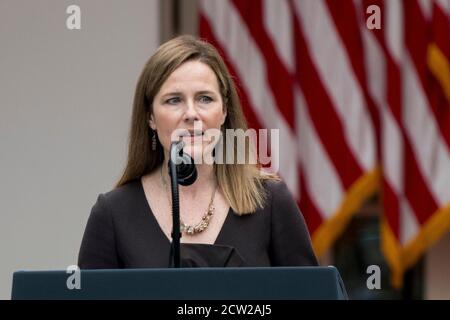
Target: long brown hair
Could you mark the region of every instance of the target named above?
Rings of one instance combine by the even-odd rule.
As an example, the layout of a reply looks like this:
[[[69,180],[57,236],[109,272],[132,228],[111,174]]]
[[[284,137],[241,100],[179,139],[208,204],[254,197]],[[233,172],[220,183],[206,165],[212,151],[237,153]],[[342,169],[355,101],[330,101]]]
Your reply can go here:
[[[157,141],[156,150],[152,150],[150,138],[154,133],[148,124],[149,115],[153,113],[152,106],[153,100],[163,84],[173,71],[185,62],[195,60],[206,64],[213,70],[217,77],[224,107],[227,115],[221,131],[224,138],[226,129],[240,129],[247,130],[247,124],[233,80],[225,64],[217,50],[210,44],[193,36],[183,35],[175,38],[161,45],[146,64],[140,76],[135,92],[129,140],[129,146],[127,163],[122,176],[116,186],[121,186],[132,180],[137,179],[159,167],[164,159],[164,153],[162,145]],[[245,214],[254,212],[257,208],[264,206],[265,194],[262,181],[269,179],[279,179],[275,174],[263,174],[258,165],[252,164],[220,164],[216,163],[214,172],[218,183],[231,207],[238,214]]]

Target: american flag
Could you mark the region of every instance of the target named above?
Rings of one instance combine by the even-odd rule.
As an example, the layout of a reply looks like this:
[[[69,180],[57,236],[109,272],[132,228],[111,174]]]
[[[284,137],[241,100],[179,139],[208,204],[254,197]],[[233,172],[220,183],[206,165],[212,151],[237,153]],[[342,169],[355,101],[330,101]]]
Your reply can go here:
[[[450,0],[223,0],[219,1],[201,0],[200,5],[199,34],[219,49],[236,81],[247,118],[252,128],[279,128],[280,144],[279,172],[296,198],[310,230],[316,254],[320,256],[330,247],[368,197],[379,191],[382,200],[381,239],[382,249],[391,268],[393,285],[400,286],[406,269],[414,265],[421,255],[450,229]],[[378,19],[380,24],[374,28],[369,20]]]

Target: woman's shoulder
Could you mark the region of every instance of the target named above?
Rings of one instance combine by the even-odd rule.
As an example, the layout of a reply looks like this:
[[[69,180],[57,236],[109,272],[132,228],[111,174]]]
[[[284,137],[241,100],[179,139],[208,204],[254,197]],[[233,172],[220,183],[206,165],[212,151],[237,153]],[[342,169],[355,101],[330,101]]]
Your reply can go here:
[[[274,179],[267,179],[263,181],[263,187],[264,185],[266,203],[265,207],[270,208],[271,212],[273,209],[295,211],[299,209],[298,208],[296,198],[284,180],[280,178]]]
[[[262,211],[268,214],[281,202],[286,201],[290,202],[294,201],[292,196],[285,182],[277,175],[265,172],[263,173],[260,172],[258,179],[258,190],[259,196],[261,197],[261,201],[258,207],[257,211]]]
[[[291,194],[288,187],[284,181],[280,177],[274,176],[263,180],[262,183],[267,195],[272,196],[287,195],[291,195]]]
[[[139,195],[141,191],[141,182],[139,178],[130,181],[109,191],[100,194],[97,201],[101,201],[103,205],[110,207],[119,207],[129,204],[136,203],[136,199]]]

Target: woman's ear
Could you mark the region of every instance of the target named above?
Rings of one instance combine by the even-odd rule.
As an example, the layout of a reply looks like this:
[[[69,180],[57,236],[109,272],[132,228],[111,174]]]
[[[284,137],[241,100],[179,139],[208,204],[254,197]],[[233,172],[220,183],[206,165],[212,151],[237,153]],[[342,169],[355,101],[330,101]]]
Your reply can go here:
[[[227,115],[227,110],[225,107],[223,110],[222,120],[221,123],[222,127],[225,122]]]
[[[147,115],[148,123],[151,129],[156,130],[156,125],[154,119],[153,114],[148,113]]]

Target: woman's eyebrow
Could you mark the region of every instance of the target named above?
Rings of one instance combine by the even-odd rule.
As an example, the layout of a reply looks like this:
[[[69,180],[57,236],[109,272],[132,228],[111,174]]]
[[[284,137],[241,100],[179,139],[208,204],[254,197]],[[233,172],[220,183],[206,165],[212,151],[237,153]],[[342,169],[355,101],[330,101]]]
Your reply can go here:
[[[171,91],[173,92],[168,92],[162,95],[161,98],[163,98],[163,99],[169,96],[182,96],[184,95],[183,92],[179,91]],[[211,95],[215,96],[217,94],[213,91],[207,90],[203,90],[196,92],[195,95],[205,95],[203,94]]]
[[[183,95],[183,93],[179,91],[172,91],[174,92],[169,92],[162,95],[162,99],[163,98],[167,96],[178,96]]]
[[[197,95],[205,94],[212,95],[216,95],[216,93],[212,91],[207,90],[204,90],[196,92]]]

